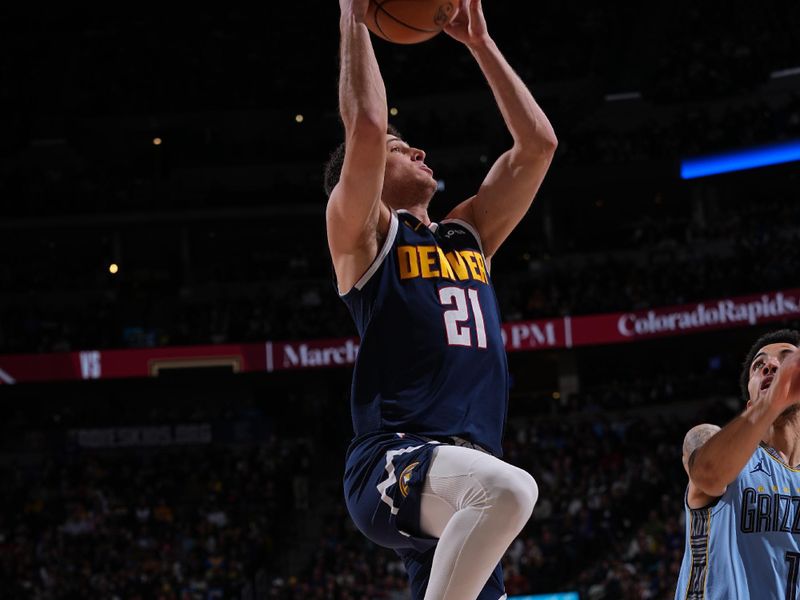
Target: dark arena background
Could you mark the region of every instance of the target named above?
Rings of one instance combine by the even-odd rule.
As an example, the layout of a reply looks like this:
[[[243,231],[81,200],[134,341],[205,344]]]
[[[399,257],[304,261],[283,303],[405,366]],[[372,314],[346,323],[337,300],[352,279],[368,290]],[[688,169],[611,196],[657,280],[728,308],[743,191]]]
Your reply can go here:
[[[322,165],[343,134],[337,110],[338,6],[333,2],[262,2],[258,8],[128,7],[97,12],[64,6],[32,14],[0,13],[0,458],[0,599],[406,599],[408,592],[402,563],[358,534],[344,510],[341,486],[344,452],[352,434],[347,396],[358,341],[349,315],[333,289],[325,234]],[[504,323],[512,384],[504,455],[536,477],[541,495],[532,518],[504,558],[508,596],[579,600],[673,599],[684,544],[682,438],[688,428],[703,421],[722,425],[744,406],[737,378],[749,345],[764,331],[800,325],[800,151],[800,5],[793,0],[758,3],[593,3],[484,0],[488,29],[548,115],[560,140],[555,160],[531,211],[492,262]],[[408,48],[375,40],[394,125],[426,155],[440,183],[430,213],[437,219],[476,190],[487,168],[510,141],[482,76],[465,48],[444,35]],[[690,159],[742,151],[761,167],[693,176]]]

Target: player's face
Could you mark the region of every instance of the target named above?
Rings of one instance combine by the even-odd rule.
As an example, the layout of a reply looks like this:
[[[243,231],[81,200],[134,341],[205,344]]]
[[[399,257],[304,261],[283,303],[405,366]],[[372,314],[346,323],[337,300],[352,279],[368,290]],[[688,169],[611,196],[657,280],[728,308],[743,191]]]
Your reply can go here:
[[[433,177],[433,171],[424,163],[425,153],[420,149],[412,147],[402,140],[390,134],[387,137],[387,157],[384,181],[384,195],[393,198],[401,199],[405,202],[415,203],[421,200],[428,202],[436,189],[436,181]]]
[[[766,395],[783,360],[791,353],[798,349],[794,345],[787,343],[776,343],[765,346],[758,351],[750,365],[750,377],[748,387],[749,395],[751,402],[761,399]]]

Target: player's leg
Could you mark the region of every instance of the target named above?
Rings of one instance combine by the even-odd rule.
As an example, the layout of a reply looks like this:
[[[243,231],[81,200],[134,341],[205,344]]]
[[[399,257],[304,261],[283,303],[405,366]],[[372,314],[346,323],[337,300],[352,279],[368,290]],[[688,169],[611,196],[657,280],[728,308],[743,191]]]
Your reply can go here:
[[[493,585],[490,578],[508,547],[529,519],[538,496],[538,489],[534,480],[528,473],[487,454],[467,448],[452,446],[441,446],[436,448],[422,491],[420,506],[420,528],[423,533],[439,538],[431,565],[425,600],[463,600],[477,598],[489,600],[498,600],[502,593],[502,581]]]
[[[403,561],[410,585],[411,597],[414,600],[423,600],[430,576],[432,561],[435,548],[432,548],[426,551],[419,551],[412,548],[403,548],[395,550]]]
[[[415,600],[423,600],[429,583],[433,556],[435,548],[425,551],[418,551],[411,548],[404,548],[395,550],[404,563],[410,584],[411,592],[411,598]],[[478,596],[476,600],[505,600],[503,570],[499,562]]]

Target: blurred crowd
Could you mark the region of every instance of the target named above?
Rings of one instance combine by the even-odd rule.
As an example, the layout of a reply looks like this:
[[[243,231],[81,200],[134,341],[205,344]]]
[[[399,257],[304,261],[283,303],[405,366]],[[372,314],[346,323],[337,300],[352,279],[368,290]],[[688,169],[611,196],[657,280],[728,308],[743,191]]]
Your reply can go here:
[[[757,199],[750,204],[727,210],[723,219],[712,218],[706,225],[699,226],[689,220],[661,221],[646,219],[605,237],[600,218],[588,219],[599,231],[591,232],[576,224],[578,230],[574,232],[575,247],[557,255],[531,256],[526,269],[510,273],[500,265],[495,281],[504,316],[508,320],[565,314],[586,314],[665,306],[795,287],[796,282],[792,266],[799,258],[800,229],[795,226],[799,206],[788,198]],[[591,245],[604,237],[612,247],[604,252],[592,251]]]
[[[296,509],[309,507],[307,493],[299,483],[309,470],[309,440],[272,438],[254,448],[242,449],[219,445],[142,451],[128,450],[91,451],[50,458],[42,469],[3,468],[4,493],[0,505],[0,597],[44,600],[73,598],[144,599],[207,599],[238,598],[248,572],[277,566],[282,550],[280,542],[293,532],[291,516]]]
[[[3,469],[7,485],[0,515],[0,580],[5,598],[151,598],[193,600],[244,598],[244,587],[257,576],[266,582],[256,596],[285,600],[406,599],[408,595],[404,566],[397,556],[370,543],[355,529],[343,506],[338,472],[315,467],[314,446],[307,440],[280,436],[246,449],[216,445],[198,448],[103,452],[96,450],[49,461],[41,470]],[[686,480],[679,457],[684,431],[698,418],[672,415],[663,397],[645,416],[617,410],[614,417],[584,410],[532,421],[518,419],[509,425],[505,443],[505,458],[535,475],[541,493],[533,517],[504,559],[508,595],[577,589],[586,600],[672,598],[683,549],[683,521],[681,500]],[[303,545],[299,531],[311,539],[302,569],[281,571],[281,554]],[[640,404],[621,387],[613,393],[617,407]],[[711,404],[711,411],[701,418],[719,421],[729,415],[728,409]],[[318,529],[298,528],[296,519],[306,519],[312,505]],[[312,503],[310,496],[326,498],[325,503]]]
[[[348,336],[355,331],[334,289],[324,236],[321,165],[341,134],[333,110],[298,127],[287,104],[314,112],[335,105],[335,95],[317,77],[297,78],[296,72],[335,73],[336,35],[315,21],[288,37],[280,30],[265,36],[257,24],[275,19],[275,8],[266,5],[252,13],[233,7],[218,14],[194,13],[180,31],[169,30],[170,14],[155,23],[146,15],[89,16],[74,32],[60,28],[58,13],[48,15],[31,30],[10,28],[2,42],[18,50],[0,54],[0,71],[9,77],[0,95],[13,109],[3,117],[8,133],[0,143],[0,196],[4,198],[0,253],[14,260],[0,261],[0,352],[37,352]],[[498,253],[492,271],[505,320],[634,309],[794,287],[798,249],[796,175],[778,170],[768,186],[766,177],[692,184],[677,181],[677,160],[685,156],[800,137],[800,96],[791,76],[783,82],[770,74],[797,66],[792,50],[800,20],[797,4],[783,0],[766,10],[745,7],[720,15],[710,7],[658,8],[658,15],[617,5],[587,7],[571,2],[537,8],[538,18],[521,28],[513,3],[487,5],[487,14],[511,61],[534,90],[554,124],[561,144],[532,213]],[[433,216],[475,191],[492,158],[509,140],[487,94],[474,91],[482,80],[466,52],[454,69],[452,52],[436,52],[443,39],[418,47],[376,46],[391,89],[418,90],[414,70],[405,68],[419,51],[431,73],[422,96],[403,98],[396,122],[413,143],[428,144],[430,162],[446,184],[432,204]],[[317,42],[330,45],[331,53],[294,52],[291,61],[274,61],[287,48]],[[605,93],[632,92],[632,100],[605,101]],[[92,86],[99,73],[117,85]],[[19,52],[42,38],[36,52]],[[109,275],[110,263],[119,263],[118,275]],[[100,55],[89,76],[84,66]],[[324,10],[335,23],[335,5]],[[162,46],[166,26],[172,43]]]
[[[260,342],[269,339],[302,339],[349,336],[355,332],[344,305],[338,300],[321,232],[311,244],[288,235],[271,250],[247,251],[257,246],[258,226],[248,225],[227,252],[203,250],[189,265],[165,258],[151,269],[122,265],[122,273],[111,277],[99,264],[88,273],[81,256],[63,267],[47,260],[81,245],[81,240],[64,238],[41,256],[41,269],[26,269],[12,263],[0,265],[0,281],[5,292],[0,300],[0,349],[4,352],[39,352],[191,344]],[[651,216],[615,223],[615,207],[586,206],[587,218],[577,220],[552,246],[521,231],[512,236],[493,262],[493,279],[505,321],[644,309],[797,287],[796,265],[800,257],[800,206],[789,196],[750,200],[746,197],[700,220],[683,213],[661,219]],[[211,229],[207,226],[195,232],[199,239]]]
[[[505,442],[505,459],[533,473],[541,493],[532,519],[512,545],[503,560],[508,596],[576,590],[584,600],[667,600],[673,598],[684,547],[684,520],[682,502],[686,479],[679,454],[684,433],[698,419],[726,419],[731,415],[728,408],[712,404],[706,415],[687,418],[663,413],[643,418],[624,413],[612,418],[595,415],[590,418],[572,412],[557,419],[518,423],[510,427]],[[354,527],[341,503],[329,514],[309,568],[297,576],[276,578],[270,587],[268,597],[284,600],[316,599],[325,600],[360,599],[404,600],[409,598],[402,562],[396,555],[369,542]],[[620,390],[615,395],[624,396],[628,393]]]

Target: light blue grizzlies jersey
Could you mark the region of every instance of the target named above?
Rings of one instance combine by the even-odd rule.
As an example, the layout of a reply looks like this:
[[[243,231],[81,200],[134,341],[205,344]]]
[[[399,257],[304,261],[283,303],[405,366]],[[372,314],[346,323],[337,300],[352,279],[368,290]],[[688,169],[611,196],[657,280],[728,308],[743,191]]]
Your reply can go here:
[[[762,444],[755,452],[737,478],[714,504],[702,509],[690,509],[686,506],[686,545],[675,600],[800,600],[800,470],[787,466],[775,451]]]
[[[351,406],[356,445],[359,437],[380,432],[399,432],[439,438],[457,436],[477,444],[497,455],[501,455],[501,438],[505,422],[508,390],[508,374],[498,306],[477,232],[467,223],[455,219],[426,226],[407,211],[392,212],[388,235],[371,267],[349,292],[342,297],[351,312],[361,338],[352,384]]]

